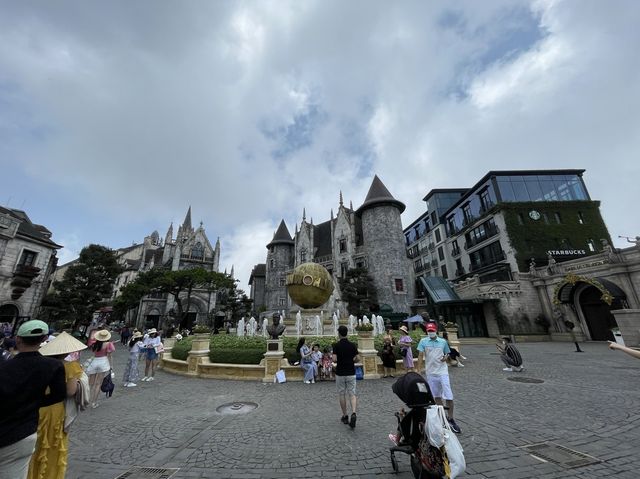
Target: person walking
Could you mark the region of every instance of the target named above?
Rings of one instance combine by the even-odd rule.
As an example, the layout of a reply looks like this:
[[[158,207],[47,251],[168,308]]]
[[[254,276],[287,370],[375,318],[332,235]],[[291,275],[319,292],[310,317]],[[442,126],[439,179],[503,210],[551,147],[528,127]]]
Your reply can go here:
[[[131,330],[128,325],[124,325],[120,330],[121,342],[123,346],[127,347],[128,345],[129,340],[132,336]]]
[[[502,344],[497,344],[496,347],[500,354],[501,359],[506,366],[502,371],[513,372],[520,372],[524,370],[522,357],[519,351],[512,343],[510,337],[502,337]]]
[[[40,408],[36,447],[30,461],[27,479],[64,479],[67,465],[68,438],[68,432],[65,428],[66,410],[66,402],[60,402]],[[44,356],[52,357],[61,363],[64,367],[66,384],[66,397],[73,397],[76,393],[79,386],[78,383],[83,373],[82,367],[77,360],[71,361],[64,360],[68,355],[86,349],[85,345],[66,332],[62,332],[56,338],[40,348],[39,352]]]
[[[155,372],[158,362],[159,352],[162,347],[161,339],[158,334],[156,328],[152,328],[148,331],[143,343],[142,348],[145,353],[146,358],[145,369],[145,375],[142,379],[142,381],[154,381]]]
[[[41,344],[48,334],[48,324],[39,320],[30,320],[20,325],[16,337],[16,346],[18,353],[15,357],[7,361],[0,362],[0,401],[3,413],[0,417],[0,479],[25,479],[28,472],[29,461],[36,445],[39,414],[39,408],[59,403],[66,398],[65,369],[60,361],[42,356],[38,351]]]
[[[129,358],[123,376],[124,387],[134,387],[138,385],[134,383],[140,379],[138,367],[140,351],[141,351],[142,341],[143,335],[138,331],[133,334],[133,335],[128,344],[129,352]]]
[[[307,384],[315,383],[316,370],[314,362],[312,358],[312,350],[305,344],[306,340],[305,337],[300,337],[296,348],[296,352],[300,355],[300,366],[304,371],[304,383]]]
[[[564,323],[565,327],[566,327],[570,334],[571,340],[574,344],[576,348],[575,352],[584,352],[580,347],[575,332],[575,325],[572,321],[568,320],[565,320]]]
[[[342,414],[341,420],[344,424],[348,424],[352,429],[355,428],[357,419],[357,406],[356,383],[355,362],[357,361],[359,353],[356,345],[347,339],[348,328],[342,324],[338,329],[339,341],[333,345],[333,360],[336,364],[335,374],[337,391]],[[348,396],[351,409],[351,416],[348,415],[347,404],[347,398]]]
[[[409,372],[414,371],[414,361],[412,348],[412,344],[413,340],[409,334],[407,327],[403,325],[399,329],[401,336],[398,342],[400,349],[400,353],[403,359],[403,365],[406,371]]]
[[[430,323],[426,326],[428,337],[421,339],[417,347],[419,354],[419,368],[421,371],[424,363],[425,378],[437,404],[443,405],[443,399],[446,403],[447,408],[447,418],[451,428],[456,433],[460,433],[461,431],[454,418],[454,406],[452,390],[451,390],[446,359],[450,351],[447,341],[437,336],[437,324]]]
[[[386,333],[383,337],[383,343],[381,356],[382,358],[384,372],[383,377],[393,377],[396,369],[396,358],[394,352],[395,340],[391,333],[391,328],[389,325],[386,329]]]
[[[115,350],[114,344],[109,341],[111,334],[108,330],[103,329],[93,333],[93,338],[89,340],[88,345],[94,356],[85,371],[88,376],[91,394],[90,399],[91,407],[94,408],[98,407],[98,399],[100,392],[100,388],[102,384],[104,377],[112,371],[112,354]]]

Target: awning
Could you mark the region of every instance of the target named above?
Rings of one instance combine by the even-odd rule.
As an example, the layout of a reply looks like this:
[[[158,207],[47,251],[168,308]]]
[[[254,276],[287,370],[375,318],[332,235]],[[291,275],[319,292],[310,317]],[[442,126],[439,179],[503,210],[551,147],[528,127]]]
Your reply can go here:
[[[420,281],[429,295],[433,302],[437,304],[449,302],[458,302],[462,301],[449,284],[443,277],[431,276],[429,277],[420,277]]]

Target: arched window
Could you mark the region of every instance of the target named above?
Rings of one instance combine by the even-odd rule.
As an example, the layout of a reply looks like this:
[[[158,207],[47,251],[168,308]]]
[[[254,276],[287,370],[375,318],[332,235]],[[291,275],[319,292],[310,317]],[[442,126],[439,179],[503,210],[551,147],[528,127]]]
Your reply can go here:
[[[195,259],[202,259],[204,256],[204,250],[203,245],[199,242],[197,242],[192,248],[191,253],[191,257]]]

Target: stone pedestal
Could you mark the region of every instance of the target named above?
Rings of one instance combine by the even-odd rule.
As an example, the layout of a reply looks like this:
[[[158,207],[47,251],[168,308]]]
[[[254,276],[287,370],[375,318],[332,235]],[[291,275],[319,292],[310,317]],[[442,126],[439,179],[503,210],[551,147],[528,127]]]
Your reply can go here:
[[[460,347],[460,342],[458,338],[458,328],[456,327],[445,327],[445,331],[447,332],[448,337],[448,341],[450,348],[454,348],[458,350],[458,352],[461,352]]]
[[[162,368],[163,364],[162,360],[171,358],[171,352],[176,341],[175,337],[171,337],[173,338],[167,338],[163,339],[164,353],[163,351],[161,360],[162,359],[158,364],[158,368]]]
[[[264,355],[264,375],[263,382],[267,382],[272,383],[278,370],[280,370],[284,357],[283,343],[282,339],[274,340],[270,338],[267,342],[267,350]]]
[[[626,346],[635,347],[640,345],[640,309],[622,309],[618,310],[612,310],[611,312],[614,316],[621,334],[624,340]]]
[[[378,371],[378,365],[381,364],[381,360],[378,356],[378,353],[374,346],[374,339],[372,333],[368,331],[369,332],[358,332],[358,349],[361,363],[363,367],[364,379],[377,379],[381,377]]]
[[[193,336],[192,343],[192,348],[187,358],[188,368],[188,374],[193,375],[198,375],[198,365],[204,363],[209,363],[210,334],[197,334]]]

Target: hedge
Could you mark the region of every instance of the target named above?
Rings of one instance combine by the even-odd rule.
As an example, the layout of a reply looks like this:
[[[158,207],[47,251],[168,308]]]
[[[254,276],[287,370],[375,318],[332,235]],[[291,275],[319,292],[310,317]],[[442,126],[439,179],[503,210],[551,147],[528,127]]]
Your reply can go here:
[[[266,339],[262,337],[241,337],[230,335],[211,335],[209,359],[213,363],[246,364],[259,364],[263,358],[266,351]],[[192,337],[186,337],[176,342],[171,352],[172,358],[185,361],[192,346]],[[286,359],[292,364],[300,359],[296,349],[298,338],[294,337],[283,337],[283,347]],[[306,337],[306,345],[318,344],[322,353],[326,348],[331,348],[336,341],[334,337],[312,337]],[[417,357],[416,345],[424,335],[421,331],[413,331],[409,333],[413,340],[413,348],[414,358]],[[379,335],[374,338],[374,346],[378,351],[382,351],[382,341],[383,335]],[[348,337],[352,342],[357,343],[357,336]],[[397,343],[400,335],[394,334]]]

